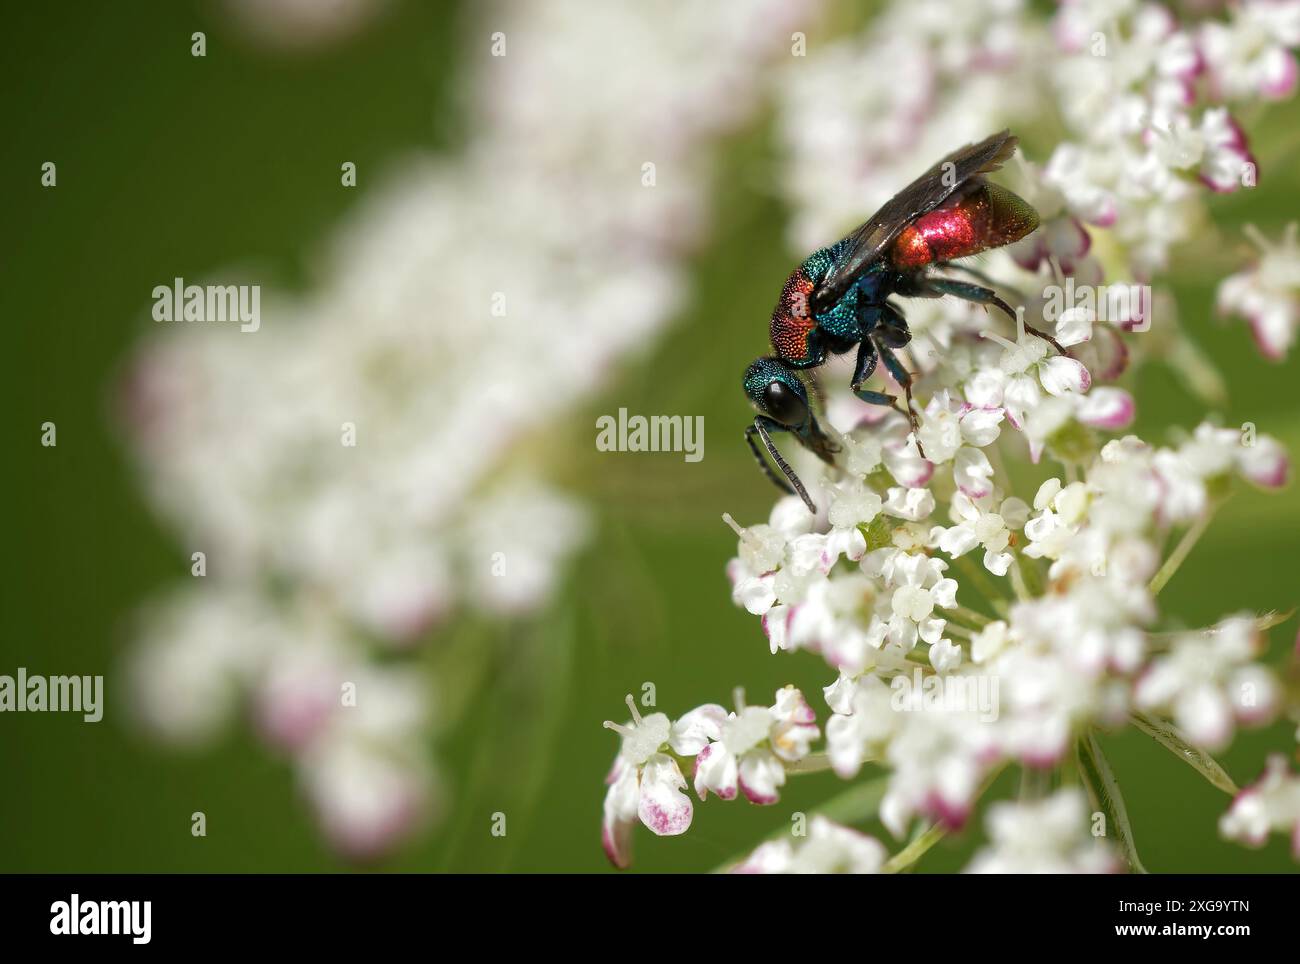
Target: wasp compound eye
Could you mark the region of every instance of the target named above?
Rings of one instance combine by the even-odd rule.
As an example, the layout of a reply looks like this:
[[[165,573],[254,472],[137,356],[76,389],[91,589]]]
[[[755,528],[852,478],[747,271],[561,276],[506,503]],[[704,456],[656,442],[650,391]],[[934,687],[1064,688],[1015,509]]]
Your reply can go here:
[[[799,395],[780,380],[773,380],[766,386],[763,396],[763,403],[768,415],[784,425],[793,426],[801,424],[807,417],[807,404]]]

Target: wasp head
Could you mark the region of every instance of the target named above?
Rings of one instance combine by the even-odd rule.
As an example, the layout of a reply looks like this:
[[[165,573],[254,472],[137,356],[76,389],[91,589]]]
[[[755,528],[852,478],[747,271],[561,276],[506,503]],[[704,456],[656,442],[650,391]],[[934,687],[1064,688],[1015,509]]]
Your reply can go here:
[[[759,358],[748,367],[743,378],[744,389],[755,409],[798,437],[802,444],[824,461],[833,464],[833,454],[839,448],[821,429],[809,403],[808,390],[798,371],[780,358],[768,356]]]

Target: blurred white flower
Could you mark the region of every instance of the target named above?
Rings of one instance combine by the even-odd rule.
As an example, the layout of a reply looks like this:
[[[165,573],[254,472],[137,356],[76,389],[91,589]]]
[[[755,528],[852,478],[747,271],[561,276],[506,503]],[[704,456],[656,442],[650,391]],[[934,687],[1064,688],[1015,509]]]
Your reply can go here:
[[[1284,358],[1294,341],[1296,330],[1300,325],[1300,244],[1297,240],[1297,223],[1293,222],[1288,225],[1280,244],[1273,244],[1251,225],[1244,231],[1259,250],[1260,256],[1256,264],[1223,280],[1218,287],[1217,304],[1220,313],[1240,315],[1249,322],[1257,344],[1266,356],[1275,360]]]
[[[628,695],[625,700],[632,716],[631,722],[620,725],[607,720],[605,726],[621,735],[620,749],[606,781],[609,786],[605,799],[602,840],[607,856],[616,866],[625,867],[631,860],[631,831],[637,819],[658,836],[672,836],[684,833],[690,825],[694,808],[685,789],[687,785],[676,760],[666,750],[683,755],[693,755],[705,749],[709,737],[719,734],[727,712],[719,706],[707,705],[690,712],[675,724],[662,712],[642,717],[632,696]]]
[[[421,738],[430,723],[430,707],[426,684],[403,668],[390,670],[362,665],[344,685],[354,687],[354,697],[337,698],[323,730],[300,750],[300,779],[327,835],[339,850],[352,857],[371,857],[383,854],[430,816],[435,790],[435,777]]]
[[[1295,91],[1297,76],[1297,64],[1292,49],[1300,45],[1300,4],[1292,0],[1244,0],[1229,7],[1230,22],[1208,21],[1200,26],[1199,47],[1204,57],[1209,80],[1217,96],[1232,99],[1262,98],[1272,100],[1288,97]]]
[[[1263,722],[1277,710],[1282,694],[1261,656],[1256,620],[1242,615],[1204,632],[1155,632],[1167,620],[1156,599],[1237,477],[1270,489],[1286,483],[1289,460],[1275,439],[1204,424],[1170,447],[1110,436],[1133,421],[1135,399],[1112,381],[1134,360],[1124,336],[1149,328],[1155,308],[1145,287],[1205,215],[1205,194],[1254,184],[1246,137],[1229,112],[1198,85],[1206,24],[1136,0],[1072,0],[1053,19],[1054,50],[1044,27],[1017,3],[976,3],[944,20],[934,4],[899,2],[860,36],[836,42],[790,67],[779,105],[794,242],[801,251],[825,245],[944,153],[1010,122],[1013,129],[1051,102],[1068,129],[1043,166],[1021,164],[1022,193],[1040,210],[1043,226],[1013,250],[991,253],[979,274],[1026,306],[1012,340],[977,308],[945,300],[904,302],[915,338],[903,351],[918,399],[923,460],[903,414],[873,410],[832,390],[825,409],[842,449],[834,467],[806,460],[798,468],[820,509],[792,524],[800,500],[781,499],[769,524],[745,529],[727,517],[742,539],[727,569],[736,603],[759,617],[771,654],[818,653],[836,675],[826,688],[825,761],[845,780],[873,762],[889,781],[877,814],[891,834],[905,838],[917,817],[959,829],[1003,765],[1058,769],[1092,727],[1122,728],[1138,709],[1167,713],[1193,741],[1222,746],[1239,723]],[[973,872],[1107,872],[1122,868],[1111,848],[1091,837],[1085,796],[1062,790],[1046,799],[994,806],[989,813],[990,844],[969,866]],[[1288,40],[1291,2],[1241,4],[1210,70],[1244,97]],[[1242,795],[1223,832],[1253,840],[1296,823],[1289,778],[1270,777],[1268,803]],[[1000,431],[1003,419],[1025,438],[1031,458],[1060,464],[1028,505],[999,468],[1015,433]],[[756,873],[792,870],[804,851],[783,839],[760,846],[739,868]],[[1047,317],[1044,271],[1052,282],[1093,288],[1094,300]],[[1262,312],[1261,279],[1252,273],[1230,287],[1223,306]],[[1294,235],[1267,278],[1290,299]],[[1109,276],[1118,288],[1143,290],[1135,305],[1095,291]],[[1290,334],[1296,315],[1288,300],[1271,325]],[[1052,331],[1068,353],[1057,353],[1029,327]],[[808,869],[834,869],[809,842]],[[730,787],[734,765],[704,779]],[[985,551],[982,570],[961,558],[978,547]],[[840,865],[851,860],[853,843],[839,840]],[[955,559],[960,588],[936,550]],[[1001,96],[975,102],[994,83]],[[929,524],[936,511],[954,524]],[[755,735],[768,724],[756,711]]]
[[[1030,508],[1020,499],[1014,497],[1003,500],[999,505],[994,491],[978,499],[973,499],[960,490],[953,495],[950,516],[955,524],[951,527],[935,527],[931,532],[931,539],[939,549],[956,558],[979,546],[985,548],[983,563],[986,569],[998,576],[1005,576],[1014,557],[1007,551],[1016,530],[1024,528]]]
[[[1139,708],[1169,711],[1176,725],[1194,743],[1213,750],[1227,746],[1236,724],[1257,725],[1269,722],[1277,708],[1279,692],[1271,672],[1253,662],[1263,648],[1252,616],[1244,615],[1225,620],[1209,631],[1184,634],[1175,640],[1168,654],[1155,658],[1137,684],[1134,695]]]
[[[430,716],[422,715],[376,742],[368,731],[354,737],[325,683],[364,676],[379,647],[407,651],[462,605],[510,618],[543,605],[588,529],[584,508],[549,484],[531,438],[604,383],[616,361],[663,330],[682,300],[685,258],[707,223],[710,149],[758,105],[766,59],[786,51],[790,33],[819,3],[745,0],[704,11],[681,0],[652,9],[564,1],[544,4],[487,4],[474,12],[474,31],[504,33],[507,56],[492,56],[489,43],[476,44],[466,83],[475,121],[462,156],[413,159],[381,178],[322,246],[316,283],[300,296],[264,296],[261,329],[249,335],[184,327],[151,337],[134,360],[122,406],[146,491],[184,543],[204,550],[214,576],[168,603],[146,632],[134,662],[145,715],[158,731],[193,742],[212,735],[250,689],[265,739],[288,751],[329,838],[347,853],[372,856],[418,825],[431,800]],[[311,42],[347,32],[384,5],[378,0],[324,3],[227,1],[230,9],[260,35],[279,43]],[[410,654],[384,665],[392,686],[429,688],[427,674]],[[643,799],[667,804],[673,767],[654,762]]]
[[[710,791],[725,800],[735,799],[738,788],[751,803],[770,804],[777,802],[779,789],[786,781],[785,763],[794,762],[808,755],[809,744],[819,736],[814,714],[798,690],[788,686],[777,692],[775,703],[770,707],[747,706],[741,694],[736,695],[736,710],[728,715],[712,741],[696,753],[694,788],[703,801]]]
[[[1220,833],[1226,838],[1240,841],[1252,847],[1262,847],[1270,832],[1279,832],[1289,835],[1293,857],[1300,862],[1300,777],[1291,771],[1284,755],[1274,754],[1269,757],[1265,771],[1258,781],[1240,792],[1219,822]]]
[[[887,855],[884,846],[874,838],[819,816],[813,816],[809,824],[807,837],[796,843],[783,838],[762,845],[730,872],[741,874],[782,874],[833,873],[866,874],[880,873]]]
[[[1103,838],[1094,838],[1089,833],[1088,812],[1083,793],[1076,789],[1059,791],[1043,800],[1015,803],[996,803],[989,808],[987,823],[991,844],[976,854],[965,873],[1035,873],[1058,874],[1109,873],[1119,870],[1119,862]]]
[[[362,27],[382,13],[390,0],[222,0],[222,5],[230,17],[252,36],[269,46],[286,49],[317,47],[341,40],[359,31]]]

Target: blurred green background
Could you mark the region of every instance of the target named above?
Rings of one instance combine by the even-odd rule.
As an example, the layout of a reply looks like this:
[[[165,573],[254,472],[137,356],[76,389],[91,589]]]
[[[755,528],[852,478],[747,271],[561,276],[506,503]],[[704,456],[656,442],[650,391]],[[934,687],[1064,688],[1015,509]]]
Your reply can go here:
[[[464,54],[466,12],[452,4],[400,2],[364,32],[327,51],[284,55],[254,47],[203,4],[45,4],[6,11],[0,268],[4,310],[5,572],[0,582],[0,672],[105,673],[108,705],[103,723],[86,726],[75,715],[0,715],[0,871],[318,871],[348,868],[324,846],[296,792],[288,766],[241,729],[206,751],[164,751],[130,728],[116,678],[130,614],[145,599],[187,577],[188,554],[144,505],[110,413],[112,383],[131,347],[149,334],[148,294],[161,277],[200,276],[222,265],[256,263],[284,289],[306,284],[312,250],[393,160],[413,151],[454,150],[470,120],[456,111],[451,81]],[[727,702],[736,683],[759,695],[792,681],[825,717],[819,691],[831,675],[815,656],[769,656],[756,620],[731,605],[722,567],[735,548],[720,511],[750,522],[764,518],[773,498],[740,439],[748,410],[737,383],[745,363],[764,350],[771,301],[798,253],[786,249],[783,208],[764,188],[776,156],[763,118],[726,144],[716,171],[714,231],[691,269],[689,306],[663,339],[626,363],[608,391],[554,429],[555,477],[594,507],[597,529],[550,608],[535,621],[506,626],[463,617],[428,642],[433,651],[478,653],[457,685],[469,710],[430,747],[445,773],[442,822],[378,867],[391,870],[596,871],[608,869],[598,841],[604,775],[617,746],[600,721],[623,718],[622,695],[654,681],[661,709],[673,715],[705,701]],[[1298,214],[1300,101],[1249,119],[1262,174],[1259,188],[1210,202],[1219,233],[1194,246],[1176,286],[1182,322],[1229,377],[1228,424],[1252,421],[1300,453],[1297,365],[1263,362],[1242,325],[1222,326],[1211,317],[1215,283],[1243,253],[1236,227],[1251,220],[1272,236]],[[1294,491],[1238,494],[1161,598],[1190,627],[1242,608],[1288,609],[1300,601],[1295,564],[1300,544],[1300,503]],[[1218,841],[1214,824],[1228,800],[1164,751],[1135,735],[1104,741],[1126,792],[1139,851],[1151,871],[1293,871],[1283,839],[1256,853]],[[636,868],[648,871],[708,870],[840,789],[832,775],[793,779],[776,808],[709,802],[685,837],[663,841],[638,828]],[[705,415],[706,459],[594,452],[594,419],[623,405],[634,411]],[[1170,426],[1192,426],[1208,411],[1166,366],[1151,363],[1138,380],[1139,434],[1161,440]],[[1269,749],[1295,746],[1289,724],[1242,736],[1222,761],[1239,783],[1255,778]],[[937,847],[923,869],[956,870],[980,840],[977,829]],[[1295,618],[1272,631],[1272,659],[1281,661],[1297,631]],[[339,188],[340,161],[358,163],[359,188]],[[511,820],[506,838],[489,835],[490,814],[503,809]],[[40,188],[40,164],[58,163],[58,189]],[[39,446],[39,425],[58,422],[58,448]],[[208,57],[190,57],[192,31],[208,33]],[[190,836],[190,812],[207,813],[208,837]]]

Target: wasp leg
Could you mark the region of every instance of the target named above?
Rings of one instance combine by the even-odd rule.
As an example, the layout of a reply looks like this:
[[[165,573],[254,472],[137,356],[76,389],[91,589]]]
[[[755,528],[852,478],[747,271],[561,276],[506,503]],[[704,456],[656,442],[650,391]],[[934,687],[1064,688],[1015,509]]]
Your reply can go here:
[[[905,347],[911,342],[912,336],[904,316],[896,305],[886,301],[881,307],[880,315],[876,325],[870,333],[876,344],[888,348],[895,349]]]
[[[904,389],[906,400],[906,409],[904,413],[908,419],[921,457],[926,458],[919,434],[919,420],[915,411],[912,392],[913,378],[890,348],[883,344],[876,344],[875,348],[889,373]],[[893,400],[894,396],[887,395],[883,397]]]
[[[869,404],[893,407],[901,413],[905,414],[895,395],[873,390],[865,389],[861,386],[869,379],[876,369],[880,356],[870,337],[864,337],[860,344],[851,385],[851,389],[858,398]]]
[[[851,384],[852,390],[861,397],[861,385],[874,373],[879,360],[879,356],[870,339],[865,336],[860,343]],[[895,396],[884,395],[889,400],[883,404],[891,404]],[[874,404],[879,403],[871,399],[862,399],[866,401],[870,401]],[[872,395],[881,395],[884,393],[876,393],[868,392]]]
[[[1023,294],[1015,289],[996,281],[983,271],[967,265],[954,262],[943,262],[937,266],[950,270],[960,271],[970,276],[989,288],[993,288],[999,285],[1005,289],[1011,291],[1023,300]]]
[[[851,388],[856,396],[867,403],[892,407],[907,417],[917,440],[918,449],[924,459],[924,453],[919,436],[919,423],[912,406],[912,378],[890,349],[904,347],[911,341],[911,334],[902,312],[892,303],[886,302],[873,308],[878,312],[870,324],[864,324]],[[883,358],[889,372],[904,389],[907,397],[907,409],[899,405],[896,395],[861,388]]]
[[[770,432],[779,431],[790,431],[787,427],[770,418],[760,415],[755,418],[754,423],[745,429],[745,438],[756,460],[766,476],[779,488],[787,494],[798,494],[811,512],[816,514],[817,510],[801,480],[781,455],[770,436]],[[785,478],[778,476],[764,458],[755,439],[756,435],[761,438],[768,453],[781,471]]]
[[[955,279],[928,277],[921,280],[920,284],[925,288],[940,295],[949,295],[986,306],[991,304],[999,308],[1018,324],[1024,324],[1024,330],[1046,341],[1062,355],[1067,354],[1064,348],[1050,335],[1019,320],[1015,311],[991,289]]]
[[[857,397],[867,403],[891,407],[906,416],[916,437],[921,457],[925,457],[919,435],[919,423],[912,406],[912,377],[888,347],[874,343],[872,338],[864,337],[860,345],[851,388]],[[886,367],[894,378],[905,390],[907,401],[906,409],[899,405],[896,395],[862,388],[863,384],[874,371],[880,359],[884,359]]]

